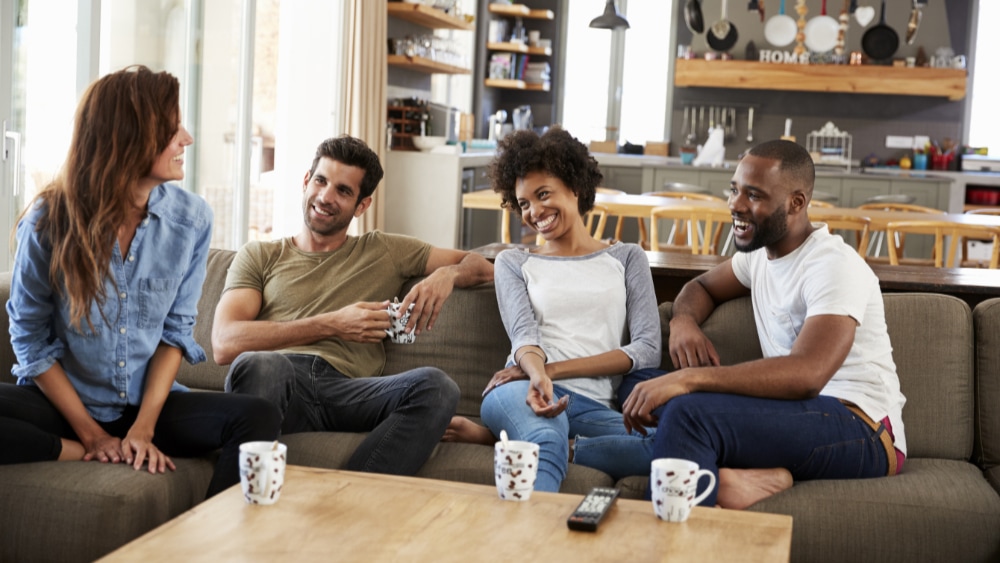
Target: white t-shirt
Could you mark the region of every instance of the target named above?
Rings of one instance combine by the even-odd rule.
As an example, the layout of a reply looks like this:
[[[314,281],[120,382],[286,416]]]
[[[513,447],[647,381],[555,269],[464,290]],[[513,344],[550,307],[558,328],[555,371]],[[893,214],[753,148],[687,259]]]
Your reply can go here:
[[[906,444],[901,414],[905,399],[900,390],[885,320],[884,305],[878,279],[864,260],[838,236],[830,234],[825,224],[813,224],[817,228],[798,249],[781,258],[769,260],[764,249],[748,253],[737,253],[732,260],[733,271],[740,282],[750,289],[760,343],[765,358],[788,355],[807,317],[818,315],[847,315],[859,324],[850,351],[841,367],[822,390],[821,394],[852,402],[875,421],[889,417],[895,439],[895,447],[905,454]]]
[[[580,358],[620,349],[633,360],[632,370],[656,367],[660,364],[662,341],[657,306],[650,268],[645,253],[638,245],[618,243],[594,253],[577,257],[556,257],[533,254],[520,250],[505,250],[495,260],[495,284],[500,312],[514,351],[526,345],[534,345],[542,348],[550,362]],[[618,376],[560,379],[556,384],[613,408],[612,400],[620,380]]]

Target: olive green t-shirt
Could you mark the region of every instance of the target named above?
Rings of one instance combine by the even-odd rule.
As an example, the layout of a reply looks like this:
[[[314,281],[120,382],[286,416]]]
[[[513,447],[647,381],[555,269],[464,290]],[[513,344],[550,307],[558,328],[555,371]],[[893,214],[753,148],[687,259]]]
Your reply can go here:
[[[332,252],[305,252],[297,248],[290,238],[267,242],[249,242],[240,250],[229,268],[224,291],[236,288],[250,288],[258,290],[262,296],[262,307],[257,319],[271,321],[291,321],[333,311],[358,302],[376,302],[399,297],[402,286],[408,279],[424,274],[432,246],[412,237],[373,231],[358,237],[349,236],[342,247]],[[342,373],[351,377],[365,377],[381,375],[386,360],[382,342],[369,344],[343,341],[337,338],[328,338],[310,344],[286,348],[280,352],[319,355]]]

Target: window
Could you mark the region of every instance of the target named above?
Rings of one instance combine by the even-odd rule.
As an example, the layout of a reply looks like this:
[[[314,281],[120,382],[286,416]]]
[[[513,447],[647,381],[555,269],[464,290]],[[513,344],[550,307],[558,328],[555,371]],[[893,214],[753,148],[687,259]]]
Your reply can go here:
[[[997,104],[997,94],[1000,90],[1000,76],[993,69],[995,53],[1000,53],[1000,34],[996,34],[996,25],[1000,23],[1000,2],[978,2],[978,12],[975,49],[971,61],[970,73],[973,78],[972,84],[968,144],[974,147],[989,147],[991,156],[1000,156],[1000,108]]]
[[[566,62],[562,123],[567,130],[584,142],[607,139],[639,144],[664,138],[669,64],[671,60],[669,41],[672,19],[671,2],[652,0],[618,0],[618,12],[629,20],[630,28],[624,31],[589,28],[590,21],[603,12],[606,2],[602,0],[575,0],[568,3]]]

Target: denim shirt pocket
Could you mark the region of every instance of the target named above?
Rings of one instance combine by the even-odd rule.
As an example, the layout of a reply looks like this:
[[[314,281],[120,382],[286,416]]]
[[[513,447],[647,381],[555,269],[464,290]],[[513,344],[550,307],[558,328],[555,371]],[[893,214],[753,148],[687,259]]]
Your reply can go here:
[[[173,304],[180,284],[181,279],[165,278],[141,278],[139,282],[139,310],[138,327],[142,329],[154,329],[161,328],[165,319]]]

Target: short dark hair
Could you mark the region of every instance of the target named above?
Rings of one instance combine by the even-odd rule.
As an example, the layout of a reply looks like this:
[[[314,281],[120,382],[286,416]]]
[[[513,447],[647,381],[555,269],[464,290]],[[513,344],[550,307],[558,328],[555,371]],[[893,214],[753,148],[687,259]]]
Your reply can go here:
[[[532,172],[541,172],[558,178],[577,196],[580,215],[585,214],[593,208],[596,190],[603,178],[596,160],[590,155],[587,147],[559,126],[554,126],[541,136],[531,130],[518,130],[507,135],[498,144],[496,156],[488,168],[493,190],[502,196],[502,206],[521,214],[515,191],[517,181]]]
[[[815,167],[812,157],[806,149],[797,143],[785,140],[771,140],[757,145],[749,149],[747,154],[761,158],[779,161],[779,171],[792,177],[805,192],[807,196],[811,197],[815,179]]]
[[[364,141],[347,135],[325,139],[318,147],[309,172],[309,178],[311,178],[316,169],[321,158],[326,157],[338,162],[363,169],[365,173],[361,183],[358,202],[367,197],[371,196],[384,175],[378,156]]]

